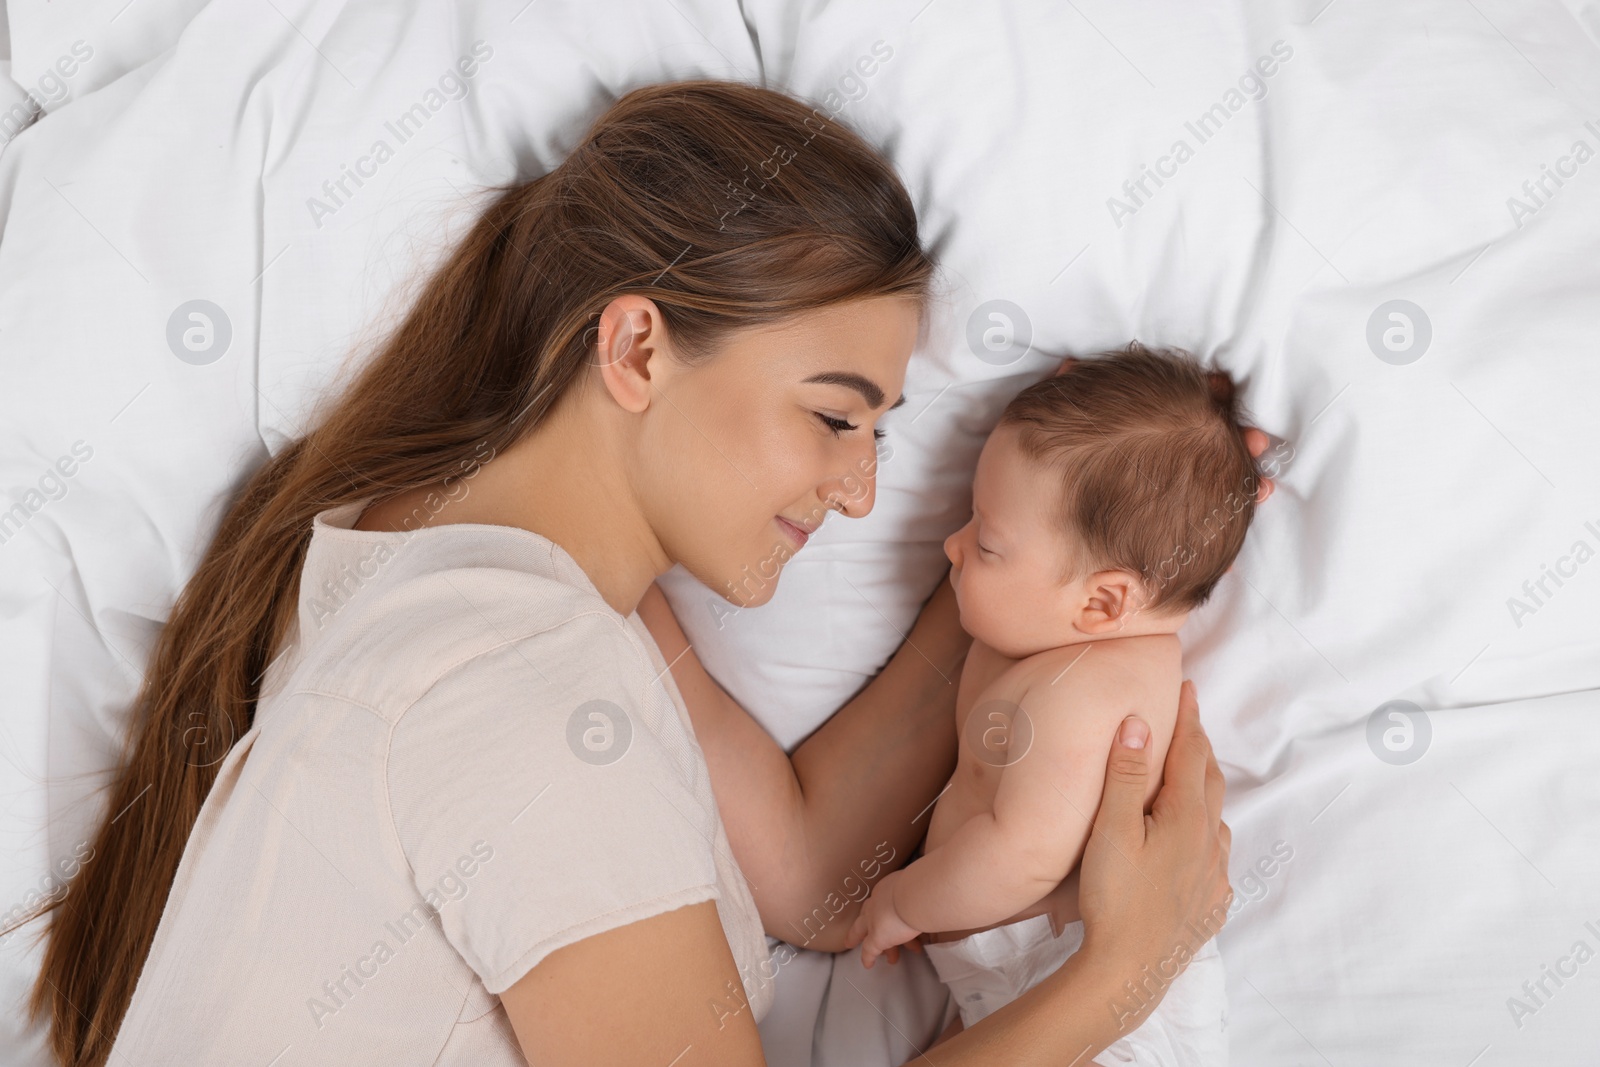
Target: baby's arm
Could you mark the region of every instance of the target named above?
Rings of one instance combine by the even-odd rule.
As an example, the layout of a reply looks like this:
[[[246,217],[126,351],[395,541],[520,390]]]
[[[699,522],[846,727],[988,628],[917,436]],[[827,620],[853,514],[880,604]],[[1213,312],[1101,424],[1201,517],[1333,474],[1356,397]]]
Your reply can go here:
[[[1047,895],[1071,872],[1082,856],[1103,788],[1106,763],[1115,732],[1128,710],[1115,696],[1114,672],[1094,670],[1089,657],[1053,683],[1042,681],[1026,689],[1018,701],[1032,724],[1033,740],[1026,753],[1004,769],[991,813],[973,817],[936,849],[880,882],[851,932],[852,943],[865,936],[864,961],[920,932],[973,929],[1001,922]],[[980,704],[997,696],[993,687],[979,697]]]

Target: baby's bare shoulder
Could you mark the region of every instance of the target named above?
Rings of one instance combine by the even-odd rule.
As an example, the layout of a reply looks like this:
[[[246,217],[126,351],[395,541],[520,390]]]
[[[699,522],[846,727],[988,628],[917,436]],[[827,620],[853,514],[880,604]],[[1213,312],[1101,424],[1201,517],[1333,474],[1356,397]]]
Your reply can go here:
[[[1019,665],[1017,681],[1024,695],[1021,702],[1031,715],[1045,719],[1120,719],[1127,714],[1136,712],[1147,719],[1158,717],[1168,695],[1173,694],[1171,715],[1175,717],[1177,689],[1181,681],[1181,647],[1176,636],[1162,634],[1104,640],[1040,652]]]

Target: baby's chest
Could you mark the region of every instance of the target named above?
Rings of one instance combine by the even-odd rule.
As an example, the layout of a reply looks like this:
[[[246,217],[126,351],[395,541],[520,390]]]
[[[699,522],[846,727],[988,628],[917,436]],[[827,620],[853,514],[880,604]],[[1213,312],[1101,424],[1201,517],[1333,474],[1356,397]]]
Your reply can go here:
[[[987,704],[1004,695],[1001,691],[1010,688],[1003,684],[1004,677],[1017,661],[1004,657],[976,640],[964,662],[959,680],[955,714],[957,730],[962,732],[974,707],[980,703]]]

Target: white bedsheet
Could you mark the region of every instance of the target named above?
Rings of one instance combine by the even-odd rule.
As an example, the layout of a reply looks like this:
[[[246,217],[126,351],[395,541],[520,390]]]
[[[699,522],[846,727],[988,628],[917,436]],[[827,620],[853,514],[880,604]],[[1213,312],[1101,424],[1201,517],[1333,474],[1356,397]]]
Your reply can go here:
[[[489,184],[550,167],[604,102],[635,84],[695,75],[768,80],[814,98],[884,147],[901,170],[946,273],[947,303],[907,377],[908,404],[891,418],[877,511],[864,521],[831,520],[788,568],[770,607],[729,616],[680,571],[668,577],[669,593],[706,664],[787,746],[798,743],[890,655],[941,568],[940,540],[964,518],[972,461],[1005,400],[1055,361],[1137,337],[1213,355],[1240,378],[1256,421],[1283,441],[1284,469],[1237,566],[1182,635],[1227,777],[1239,910],[1219,941],[1230,972],[1231,1041],[1239,1064],[1577,1064],[1596,1058],[1600,962],[1574,962],[1577,942],[1600,954],[1600,695],[1600,455],[1592,420],[1600,389],[1600,158],[1600,112],[1600,7],[1524,0],[961,3],[503,3],[458,10],[415,0],[80,7],[76,22],[37,2],[12,19],[13,78],[27,88],[83,41],[66,94],[0,152],[0,486],[27,514],[0,546],[0,913],[46,886],[82,843],[150,642],[241,477],[306,424],[318,395],[391,318]],[[806,953],[783,969],[764,1037],[774,1065],[891,1065],[913,1056],[941,1015],[944,994],[920,956],[893,968]],[[230,346],[209,364],[180,361],[168,343],[169,319],[191,300],[210,300],[228,319]],[[966,340],[998,300],[1023,309],[1033,350],[1004,366]],[[1422,309],[1428,347],[1397,353],[1369,344],[1369,319],[1396,299]],[[1394,699],[1422,708],[1408,763],[1389,762],[1372,713]],[[0,944],[0,1002],[16,1005],[38,962],[24,935]],[[43,1063],[39,1032],[0,1010],[0,1062]],[[326,191],[381,138],[395,154],[348,197]],[[443,98],[419,132],[400,144],[384,125],[433,91]],[[442,77],[479,42],[491,50],[458,98]]]

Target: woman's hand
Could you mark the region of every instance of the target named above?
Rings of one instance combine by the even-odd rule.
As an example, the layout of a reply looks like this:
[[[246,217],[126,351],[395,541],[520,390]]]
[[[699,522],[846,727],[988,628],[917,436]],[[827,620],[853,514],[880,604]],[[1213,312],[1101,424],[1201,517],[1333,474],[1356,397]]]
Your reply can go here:
[[[1193,683],[1185,680],[1181,689],[1177,722],[1165,766],[1165,780],[1148,816],[1142,810],[1148,776],[1148,727],[1135,716],[1124,720],[1110,758],[1102,803],[1081,865],[1079,898],[1085,929],[1083,952],[1094,952],[1100,964],[1140,987],[1170,981],[1224,924],[1233,895],[1227,879],[1231,831],[1220,817],[1225,783],[1200,722]],[[1129,997],[1126,1020],[1135,1027],[1166,991],[1164,985],[1141,1006]]]
[[[1252,457],[1259,458],[1271,447],[1271,440],[1265,432],[1255,427],[1247,427],[1244,431],[1243,435],[1246,446]],[[1264,503],[1271,495],[1275,487],[1273,480],[1265,475],[1261,475],[1258,485],[1256,504]],[[1057,367],[1053,375],[1063,374],[1069,371],[1080,361],[1074,357],[1066,357]]]
[[[863,966],[870,970],[879,954],[886,955],[891,964],[897,964],[899,956],[899,946],[904,945],[915,951],[921,951],[920,943],[916,940],[922,932],[908,925],[899,914],[894,904],[894,886],[902,876],[903,871],[895,871],[883,877],[876,885],[850,929],[845,942],[847,949],[861,944]]]
[[[1258,459],[1267,451],[1271,444],[1270,437],[1263,431],[1254,427],[1247,427],[1243,433],[1245,444],[1251,456]],[[1258,505],[1266,501],[1271,495],[1275,487],[1273,479],[1263,474],[1259,478],[1257,495],[1255,503]]]

